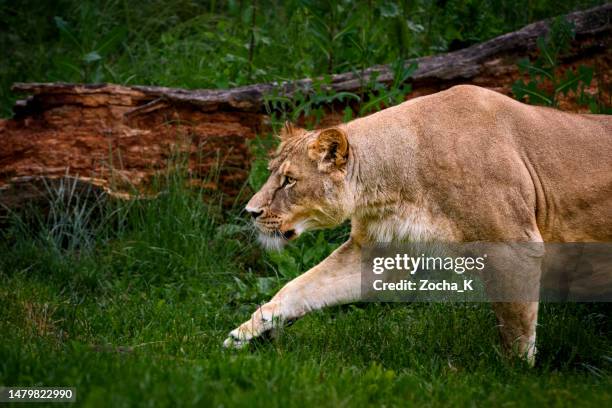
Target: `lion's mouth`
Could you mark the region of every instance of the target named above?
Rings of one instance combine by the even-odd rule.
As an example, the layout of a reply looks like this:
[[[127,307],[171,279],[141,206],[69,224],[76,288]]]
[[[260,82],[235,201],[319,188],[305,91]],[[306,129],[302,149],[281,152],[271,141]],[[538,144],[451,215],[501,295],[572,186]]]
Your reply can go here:
[[[270,250],[281,250],[287,242],[297,237],[298,235],[294,229],[291,229],[286,231],[276,230],[272,232],[264,232],[262,231],[259,235],[259,240],[262,245],[266,248]]]
[[[297,235],[295,231],[296,230],[291,229],[284,232],[281,231],[280,233],[286,240],[290,240],[296,237]]]
[[[296,229],[292,228],[284,231],[279,228],[270,229],[272,228],[265,228],[257,223],[255,223],[256,228],[263,234],[276,239],[280,238],[288,241],[293,239],[298,236]]]

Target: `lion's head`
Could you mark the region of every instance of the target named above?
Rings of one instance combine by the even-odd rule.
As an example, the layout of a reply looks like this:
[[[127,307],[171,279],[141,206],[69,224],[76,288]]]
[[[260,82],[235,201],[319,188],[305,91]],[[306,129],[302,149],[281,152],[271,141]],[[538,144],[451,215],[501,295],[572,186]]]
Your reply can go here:
[[[270,176],[264,185],[248,202],[246,209],[251,215],[260,234],[260,240],[265,247],[276,249],[281,248],[285,242],[295,238],[306,230],[322,228],[338,225],[346,219],[349,209],[346,177],[349,158],[349,146],[346,132],[340,127],[314,131],[308,131],[286,124],[280,135],[281,141],[275,155],[269,162]]]

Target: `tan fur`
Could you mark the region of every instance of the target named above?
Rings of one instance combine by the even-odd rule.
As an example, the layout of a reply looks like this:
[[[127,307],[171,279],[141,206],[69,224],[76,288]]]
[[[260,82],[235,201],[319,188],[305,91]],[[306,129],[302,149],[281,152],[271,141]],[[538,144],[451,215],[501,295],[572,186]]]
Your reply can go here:
[[[548,108],[529,106],[492,91],[472,86],[457,86],[446,91],[415,99],[335,128],[310,132],[286,126],[277,155],[270,163],[271,177],[249,203],[246,210],[263,213],[254,221],[263,235],[280,244],[308,229],[329,227],[351,219],[351,239],[319,265],[288,284],[270,302],[259,309],[250,320],[232,332],[225,345],[238,346],[274,327],[274,321],[281,322],[299,317],[313,309],[359,300],[359,247],[368,243],[406,240],[538,242],[612,241],[612,120],[610,116],[571,114]],[[501,326],[502,340],[506,349],[513,349],[533,361],[538,303],[496,303],[494,307]],[[297,180],[291,187],[279,186],[287,175]]]

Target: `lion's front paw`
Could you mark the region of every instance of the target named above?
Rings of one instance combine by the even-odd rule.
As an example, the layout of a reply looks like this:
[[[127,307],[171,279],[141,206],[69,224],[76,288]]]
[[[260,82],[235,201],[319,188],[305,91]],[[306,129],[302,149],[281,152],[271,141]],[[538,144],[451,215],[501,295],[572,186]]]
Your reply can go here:
[[[240,349],[248,345],[249,341],[250,340],[241,340],[240,338],[240,334],[237,328],[231,332],[230,333],[228,337],[224,340],[223,345],[226,348],[236,349]]]
[[[223,344],[225,348],[234,348],[239,349],[244,347],[253,339],[258,337],[282,323],[281,317],[277,306],[269,303],[259,308],[252,316],[249,320],[245,322],[237,328],[230,332],[228,337]]]

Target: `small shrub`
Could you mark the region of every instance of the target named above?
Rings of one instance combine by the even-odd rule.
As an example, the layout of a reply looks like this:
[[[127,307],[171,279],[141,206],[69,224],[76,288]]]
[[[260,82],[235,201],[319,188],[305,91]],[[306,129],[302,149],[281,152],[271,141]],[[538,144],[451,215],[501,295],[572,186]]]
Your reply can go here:
[[[527,81],[522,78],[516,81],[512,87],[512,92],[518,100],[527,100],[533,104],[557,107],[559,103],[559,96],[573,94],[577,103],[584,106],[588,106],[592,113],[610,113],[610,109],[605,106],[597,95],[593,96],[586,92],[587,88],[591,86],[594,74],[594,68],[582,64],[576,69],[567,69],[563,71],[560,66],[560,59],[568,50],[575,35],[573,24],[562,18],[556,18],[552,22],[548,36],[537,38],[538,56],[535,60],[523,59],[519,61],[518,65],[520,73],[529,77]],[[604,85],[600,82],[600,88]]]

